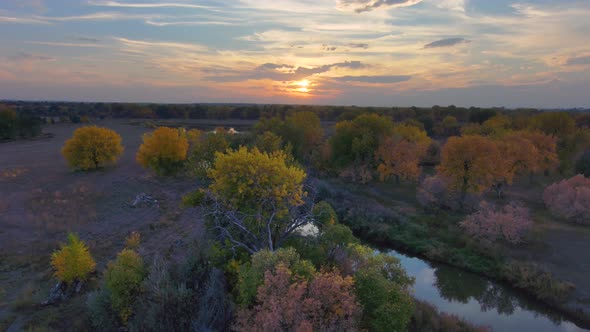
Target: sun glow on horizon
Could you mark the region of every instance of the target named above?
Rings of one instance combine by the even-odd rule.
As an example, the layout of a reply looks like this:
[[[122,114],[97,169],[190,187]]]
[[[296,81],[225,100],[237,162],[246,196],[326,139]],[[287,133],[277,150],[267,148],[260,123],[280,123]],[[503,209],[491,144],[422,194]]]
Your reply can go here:
[[[311,92],[310,85],[311,87],[311,82],[306,79],[303,80],[294,82],[294,85],[298,87],[298,88],[295,89],[295,91],[306,94],[307,93]]]

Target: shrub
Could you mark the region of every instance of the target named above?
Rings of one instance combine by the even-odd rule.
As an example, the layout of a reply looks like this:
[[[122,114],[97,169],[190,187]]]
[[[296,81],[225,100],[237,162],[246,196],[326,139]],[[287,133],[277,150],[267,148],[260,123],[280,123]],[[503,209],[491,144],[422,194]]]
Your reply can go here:
[[[468,216],[461,224],[468,234],[472,235],[477,239],[486,239],[492,241],[501,239],[513,244],[517,244],[521,243],[533,224],[528,209],[514,202],[508,204],[501,208],[495,206],[486,202],[482,202],[477,212]]]
[[[292,272],[292,273],[302,277],[309,278],[315,273],[315,269],[309,261],[302,260],[297,252],[292,248],[285,248],[273,252],[266,250],[260,251],[253,255],[250,262],[240,267],[239,272],[239,281],[237,286],[238,292],[238,303],[244,307],[251,305],[255,300],[258,287],[263,284],[266,271],[274,271],[280,264]]]
[[[444,210],[449,210],[454,211],[460,209],[460,196],[459,194],[448,189],[449,181],[444,177],[440,175],[426,177],[417,189],[416,198],[419,204],[425,209],[429,211]],[[466,194],[463,204],[463,208],[470,209],[477,205],[478,200],[478,195],[472,194]]]
[[[63,244],[59,250],[54,252],[51,257],[51,264],[55,270],[55,275],[61,282],[70,283],[87,279],[88,275],[95,270],[96,264],[89,252],[87,246],[81,241],[77,235],[70,233],[68,236],[68,240],[67,244]]]
[[[116,260],[108,263],[105,273],[105,284],[111,295],[111,301],[113,309],[118,313],[123,323],[126,324],[128,319],[132,313],[132,306],[136,297],[140,290],[141,283],[145,275],[145,270],[143,260],[135,251],[129,249],[125,249],[117,255]]]
[[[454,315],[450,315],[439,311],[432,305],[426,302],[416,300],[416,306],[409,329],[411,331],[449,332],[489,332],[490,328],[474,326],[469,323],[462,320],[458,317]]]
[[[141,239],[141,236],[139,232],[133,231],[126,239],[126,248],[134,250],[137,250],[139,247]]]
[[[334,209],[327,201],[322,201],[314,206],[313,211],[313,215],[316,223],[320,226],[334,225],[338,223],[338,217]]]
[[[152,169],[159,175],[174,175],[182,168],[187,157],[188,149],[188,141],[186,135],[179,130],[165,127],[161,127],[143,136],[143,142],[138,151],[136,157],[139,164],[146,168]]]
[[[582,175],[577,175],[573,177],[551,185],[546,188],[543,195],[544,203],[555,216],[574,222],[584,224],[590,224],[590,179],[586,178]]]
[[[321,273],[308,282],[294,274],[284,265],[280,264],[275,271],[266,271],[263,285],[258,288],[257,297],[257,305],[252,309],[242,309],[238,314],[238,319],[235,327],[239,331],[278,331],[283,330],[312,331],[358,331],[358,319],[360,315],[360,310],[353,292],[353,279],[349,277],[343,277],[334,272]]]
[[[505,265],[500,272],[510,283],[516,287],[530,291],[538,298],[542,300],[557,303],[566,301],[575,287],[572,283],[558,280],[554,278],[551,274],[542,268],[535,264],[519,262],[512,262]]]
[[[91,324],[94,327],[101,331],[117,331],[119,326],[119,318],[117,314],[112,308],[110,292],[105,288],[89,293],[86,303]]]
[[[121,138],[114,130],[92,126],[77,128],[72,138],[67,140],[62,150],[62,154],[68,162],[71,167],[84,170],[96,169],[108,163],[114,163],[123,152],[123,148],[121,144]]]
[[[576,163],[576,173],[581,174],[588,178],[590,178],[590,150],[588,150],[582,154],[578,159]]]

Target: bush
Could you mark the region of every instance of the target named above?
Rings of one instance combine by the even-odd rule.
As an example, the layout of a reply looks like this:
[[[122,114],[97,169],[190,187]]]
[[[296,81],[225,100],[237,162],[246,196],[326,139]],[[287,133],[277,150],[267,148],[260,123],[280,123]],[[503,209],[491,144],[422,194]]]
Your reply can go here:
[[[461,208],[460,200],[461,200],[460,194],[452,191],[448,189],[449,181],[441,175],[426,177],[417,189],[416,198],[419,204],[428,211],[447,210],[456,211]],[[463,209],[471,209],[476,206],[479,199],[477,194],[466,194],[465,200],[463,203]]]
[[[315,221],[320,227],[330,225],[334,225],[338,223],[338,217],[335,211],[329,203],[325,201],[321,201],[313,207],[313,214]]]
[[[134,301],[140,290],[141,283],[145,275],[145,270],[143,260],[135,251],[129,249],[125,249],[117,255],[116,260],[108,263],[105,273],[105,285],[111,295],[111,299],[112,307],[119,315],[123,324],[127,323],[128,319],[132,313],[132,308]]]
[[[573,177],[551,185],[546,188],[543,195],[544,202],[553,215],[574,222],[584,224],[590,224],[590,179],[586,178],[582,175],[577,175]]]
[[[72,138],[67,141],[62,149],[62,153],[71,167],[84,170],[96,169],[108,163],[115,163],[123,151],[121,143],[121,137],[115,132],[109,129],[92,126],[77,128]]]
[[[530,291],[536,297],[547,302],[558,303],[566,301],[571,293],[575,286],[571,283],[557,280],[547,271],[534,264],[519,262],[512,262],[504,266],[501,272],[505,279],[516,287]]]
[[[113,310],[111,302],[111,296],[107,289],[104,288],[97,291],[91,292],[88,297],[86,303],[88,310],[90,321],[93,327],[97,328],[100,331],[118,331],[119,323],[119,315]]]
[[[459,317],[440,312],[432,305],[426,302],[420,301],[416,301],[416,306],[409,329],[411,331],[447,332],[490,332],[489,328],[474,326],[469,323],[462,320]]]
[[[239,312],[235,328],[239,331],[279,331],[283,330],[312,331],[357,331],[360,314],[360,310],[353,291],[353,279],[349,277],[343,277],[334,272],[321,273],[317,275],[309,282],[293,273],[281,263],[274,271],[266,271],[263,285],[258,288],[257,297],[257,305],[251,309],[243,309]]]
[[[173,175],[179,172],[182,168],[187,157],[188,149],[188,141],[186,136],[181,130],[165,127],[161,127],[143,136],[143,142],[138,151],[136,157],[139,164],[146,168],[152,169],[159,175]]]
[[[501,239],[513,244],[517,244],[521,243],[533,224],[530,214],[528,209],[516,203],[512,202],[501,208],[495,206],[486,202],[482,202],[479,209],[476,213],[469,215],[461,224],[467,233],[478,239],[486,239],[492,241]]]
[[[292,248],[282,248],[274,252],[266,250],[260,251],[255,254],[251,257],[251,262],[240,267],[239,272],[239,282],[237,286],[238,292],[238,302],[242,307],[246,307],[254,303],[258,287],[263,284],[266,271],[274,271],[280,265],[281,265],[293,272],[292,273],[309,279],[315,273],[315,269],[309,261],[302,260],[297,252]]]
[[[588,150],[582,154],[578,159],[576,163],[576,172],[577,174],[581,174],[588,178],[590,178],[590,150]]]
[[[61,281],[67,283],[71,283],[75,281],[79,281],[86,280],[89,274],[95,270],[96,263],[90,254],[86,245],[81,241],[77,235],[70,233],[68,236],[68,244],[63,244],[59,250],[54,252],[51,257],[51,264],[55,270],[55,276]]]

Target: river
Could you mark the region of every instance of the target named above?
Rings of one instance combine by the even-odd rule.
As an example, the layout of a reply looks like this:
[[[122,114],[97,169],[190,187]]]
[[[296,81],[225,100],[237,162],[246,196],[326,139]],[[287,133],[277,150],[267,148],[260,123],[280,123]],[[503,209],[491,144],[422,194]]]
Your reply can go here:
[[[510,288],[481,276],[455,268],[444,265],[435,264],[391,250],[389,254],[400,259],[402,265],[409,275],[415,278],[414,296],[435,306],[440,311],[455,315],[477,325],[491,327],[492,331],[509,332],[513,331],[517,332],[530,331],[534,332],[557,331],[577,332],[590,330],[581,328],[565,318],[558,312],[516,290]]]

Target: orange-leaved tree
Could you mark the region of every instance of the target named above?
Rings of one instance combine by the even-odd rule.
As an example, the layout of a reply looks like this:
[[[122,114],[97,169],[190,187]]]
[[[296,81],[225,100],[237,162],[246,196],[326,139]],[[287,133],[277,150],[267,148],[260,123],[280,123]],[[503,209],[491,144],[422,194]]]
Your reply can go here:
[[[442,150],[441,157],[441,163],[436,170],[449,180],[449,189],[459,192],[461,195],[460,204],[463,205],[466,196],[468,192],[480,193],[490,188],[496,179],[501,177],[502,168],[498,167],[501,157],[497,145],[490,139],[482,136],[472,135],[474,136],[453,137],[449,138]]]
[[[181,130],[165,127],[159,127],[151,133],[143,135],[143,142],[137,153],[136,158],[139,164],[146,168],[153,169],[159,175],[172,175],[178,172],[184,165],[187,156],[189,145],[188,140],[184,132]]]
[[[88,275],[95,270],[96,264],[84,242],[80,240],[76,234],[70,233],[68,236],[68,240],[67,244],[63,244],[60,249],[52,253],[51,258],[51,264],[55,271],[55,275],[61,282],[70,283],[87,279]]]
[[[67,140],[62,150],[62,154],[66,159],[71,167],[85,170],[96,169],[108,163],[116,162],[123,151],[122,141],[121,136],[114,131],[109,129],[95,126],[88,126],[76,129],[72,138]]]
[[[394,127],[392,135],[382,139],[380,144],[376,153],[376,158],[381,161],[377,169],[380,175],[381,182],[392,176],[396,177],[397,183],[400,179],[417,180],[420,174],[420,161],[426,156],[431,140],[424,130],[412,125],[403,124]]]

